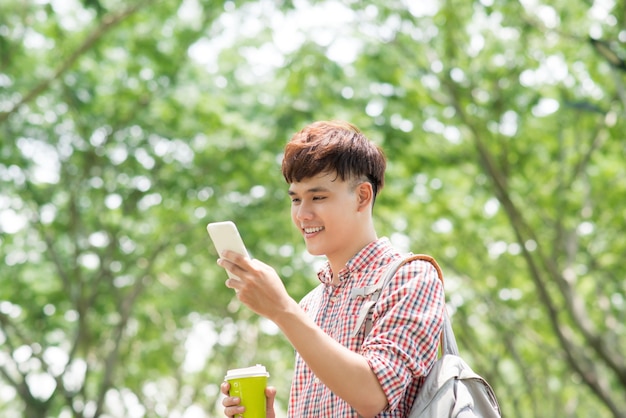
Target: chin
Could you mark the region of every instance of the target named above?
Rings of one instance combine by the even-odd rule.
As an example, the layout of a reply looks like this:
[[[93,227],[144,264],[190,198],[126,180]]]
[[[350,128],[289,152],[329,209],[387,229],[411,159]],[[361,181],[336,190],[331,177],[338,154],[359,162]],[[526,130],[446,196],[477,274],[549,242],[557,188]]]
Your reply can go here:
[[[307,251],[310,255],[315,256],[323,256],[326,254],[322,250],[314,248],[307,246]]]

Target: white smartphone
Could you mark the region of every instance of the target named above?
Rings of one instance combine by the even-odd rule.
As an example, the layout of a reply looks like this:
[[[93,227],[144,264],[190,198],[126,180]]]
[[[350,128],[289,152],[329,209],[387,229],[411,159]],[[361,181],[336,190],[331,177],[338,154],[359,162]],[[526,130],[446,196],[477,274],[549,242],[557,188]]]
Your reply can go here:
[[[250,257],[246,248],[235,224],[231,221],[224,221],[222,222],[212,222],[207,225],[207,230],[212,241],[218,253],[218,257],[224,250],[229,250],[245,256]],[[229,278],[238,278],[229,272],[227,271]]]

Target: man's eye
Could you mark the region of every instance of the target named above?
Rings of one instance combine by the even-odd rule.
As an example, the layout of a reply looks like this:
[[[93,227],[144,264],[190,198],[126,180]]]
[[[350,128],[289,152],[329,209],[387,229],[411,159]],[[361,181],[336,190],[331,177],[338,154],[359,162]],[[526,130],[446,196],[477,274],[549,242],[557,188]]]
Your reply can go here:
[[[313,197],[313,200],[321,200],[325,199],[325,196],[317,196]]]

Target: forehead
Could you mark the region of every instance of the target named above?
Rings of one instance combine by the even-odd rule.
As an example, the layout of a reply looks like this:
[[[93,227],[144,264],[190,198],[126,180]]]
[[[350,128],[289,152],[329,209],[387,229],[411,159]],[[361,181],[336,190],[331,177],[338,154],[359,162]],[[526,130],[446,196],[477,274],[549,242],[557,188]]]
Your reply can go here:
[[[308,177],[298,182],[294,182],[289,185],[289,194],[296,194],[313,193],[322,191],[326,191],[328,192],[337,190],[342,187],[346,183],[340,179],[335,172],[324,172],[311,177]]]

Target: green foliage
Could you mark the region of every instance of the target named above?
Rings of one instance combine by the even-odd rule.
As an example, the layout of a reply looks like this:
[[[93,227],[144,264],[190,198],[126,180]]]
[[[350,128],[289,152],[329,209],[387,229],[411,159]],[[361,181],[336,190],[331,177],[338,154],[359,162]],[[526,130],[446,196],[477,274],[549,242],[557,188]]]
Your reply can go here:
[[[626,215],[624,60],[624,5],[478,1],[336,3],[264,2],[86,0],[82,2],[6,2],[0,5],[0,377],[0,416],[172,416],[202,410],[208,416],[221,416],[219,384],[227,368],[250,363],[266,363],[277,387],[279,410],[285,410],[294,351],[273,325],[244,309],[227,287],[204,228],[208,221],[234,219],[253,255],[275,267],[296,300],[316,285],[315,264],[291,224],[280,158],[285,140],[314,119],[349,119],[383,147],[389,159],[387,183],[375,206],[378,230],[404,249],[432,254],[441,262],[461,348],[476,370],[493,383],[506,416],[624,416],[626,319],[622,232]]]

